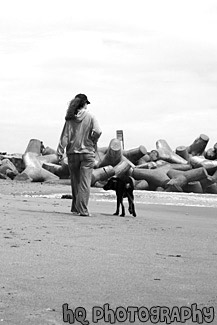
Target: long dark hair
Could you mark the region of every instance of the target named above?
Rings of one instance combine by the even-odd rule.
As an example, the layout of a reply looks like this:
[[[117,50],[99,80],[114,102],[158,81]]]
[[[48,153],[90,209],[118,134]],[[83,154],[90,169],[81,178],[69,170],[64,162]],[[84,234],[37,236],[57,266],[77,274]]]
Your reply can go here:
[[[78,98],[75,98],[70,101],[66,114],[65,119],[65,120],[69,120],[74,119],[80,108],[81,109],[84,105],[84,101],[82,99]]]

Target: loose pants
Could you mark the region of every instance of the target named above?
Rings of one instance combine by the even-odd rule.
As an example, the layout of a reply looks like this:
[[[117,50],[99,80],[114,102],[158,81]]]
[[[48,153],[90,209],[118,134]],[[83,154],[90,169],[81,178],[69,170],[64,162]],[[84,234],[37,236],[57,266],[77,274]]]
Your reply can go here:
[[[83,215],[89,215],[88,208],[88,203],[90,195],[90,192],[92,173],[95,161],[95,153],[74,153],[72,154],[68,154],[68,165],[70,173],[71,182],[72,196],[72,202],[71,211],[79,213]]]

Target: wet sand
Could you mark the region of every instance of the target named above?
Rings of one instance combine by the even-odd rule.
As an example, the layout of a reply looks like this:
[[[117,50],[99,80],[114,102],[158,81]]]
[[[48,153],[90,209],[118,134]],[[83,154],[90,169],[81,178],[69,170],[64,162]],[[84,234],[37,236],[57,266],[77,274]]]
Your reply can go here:
[[[174,199],[169,205],[159,199],[159,193],[152,194],[152,204],[136,199],[137,218],[134,218],[127,213],[125,218],[111,215],[115,210],[115,203],[112,198],[103,200],[94,194],[98,190],[92,189],[90,203],[91,218],[70,215],[70,200],[48,196],[54,193],[70,194],[70,187],[66,185],[58,185],[20,182],[0,180],[0,203],[1,207],[0,240],[1,260],[0,320],[2,324],[33,325],[63,324],[62,305],[67,302],[69,308],[84,307],[91,325],[91,313],[94,306],[102,306],[108,302],[114,310],[119,306],[145,306],[149,309],[153,306],[190,306],[195,303],[200,308],[213,306],[217,311],[217,284],[216,280],[217,270],[217,208],[208,206],[180,205]],[[185,324],[194,324],[189,320]],[[106,324],[103,320],[97,324]],[[136,319],[135,324],[142,324]],[[130,324],[128,320],[123,324]],[[216,324],[216,315],[213,324]],[[151,324],[149,320],[146,324]]]

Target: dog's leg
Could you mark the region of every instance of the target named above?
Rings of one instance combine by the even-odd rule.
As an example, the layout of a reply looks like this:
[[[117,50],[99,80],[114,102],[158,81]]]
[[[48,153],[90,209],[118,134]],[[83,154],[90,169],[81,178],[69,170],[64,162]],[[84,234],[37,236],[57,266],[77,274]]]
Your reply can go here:
[[[135,218],[136,216],[135,207],[134,203],[132,203],[132,207],[133,213],[132,213]]]
[[[128,210],[131,215],[133,213],[132,208],[132,201],[130,196],[129,193],[127,195],[129,207]]]
[[[117,202],[116,211],[113,215],[119,215],[119,212],[120,202],[121,204],[120,199],[120,195],[119,197],[118,193],[116,193]]]
[[[133,193],[128,193],[127,198],[128,196],[129,208],[129,213],[133,215],[135,218],[136,216],[134,201],[134,197]]]
[[[120,201],[121,205],[122,211],[121,217],[122,215],[124,218],[125,214],[125,210],[123,202],[123,195],[121,198],[121,203]]]
[[[132,197],[131,192],[127,191],[126,194],[128,201],[129,206],[128,210],[131,215],[133,213],[132,206]]]

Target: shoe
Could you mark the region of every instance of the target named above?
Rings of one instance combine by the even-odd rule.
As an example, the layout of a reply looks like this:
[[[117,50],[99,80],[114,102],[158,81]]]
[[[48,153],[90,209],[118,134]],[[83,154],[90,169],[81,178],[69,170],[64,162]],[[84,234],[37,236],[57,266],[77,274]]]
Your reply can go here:
[[[79,213],[75,211],[71,211],[72,214],[75,215],[79,215]]]
[[[78,213],[79,216],[90,217],[91,217],[91,214],[87,213],[88,214],[84,214]]]

